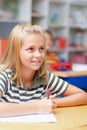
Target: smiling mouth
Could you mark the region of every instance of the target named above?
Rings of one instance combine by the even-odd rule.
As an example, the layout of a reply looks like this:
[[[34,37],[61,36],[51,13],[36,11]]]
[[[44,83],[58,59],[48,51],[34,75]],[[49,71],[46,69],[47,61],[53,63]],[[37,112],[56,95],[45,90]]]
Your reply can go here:
[[[42,61],[32,61],[32,63],[37,65],[42,63],[40,62]]]
[[[35,63],[39,63],[41,61],[31,61]]]

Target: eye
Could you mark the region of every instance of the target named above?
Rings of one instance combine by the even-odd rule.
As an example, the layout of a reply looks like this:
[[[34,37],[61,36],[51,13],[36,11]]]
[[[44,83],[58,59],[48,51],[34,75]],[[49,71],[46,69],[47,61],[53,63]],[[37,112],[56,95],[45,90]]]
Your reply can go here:
[[[40,51],[44,51],[45,49],[46,48],[42,47],[41,46]]]
[[[30,52],[31,52],[35,49],[31,47],[26,50]]]

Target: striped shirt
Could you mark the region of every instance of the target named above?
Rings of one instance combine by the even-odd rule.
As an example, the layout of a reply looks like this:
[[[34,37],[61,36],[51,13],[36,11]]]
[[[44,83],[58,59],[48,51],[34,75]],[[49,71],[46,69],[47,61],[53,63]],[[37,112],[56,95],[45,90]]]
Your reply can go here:
[[[44,98],[46,95],[48,87],[49,88],[51,92],[51,94],[55,94],[56,93],[58,95],[63,94],[67,88],[68,87],[68,83],[65,81],[54,75],[53,73],[49,72],[49,81],[47,86],[45,85],[43,85],[45,81],[45,79],[44,78],[36,79],[32,84],[31,88],[27,89],[24,89],[26,88],[22,85],[18,86],[16,86],[15,81],[14,81],[10,79],[13,75],[13,73],[11,69],[9,69],[5,71],[0,73],[0,89],[2,93],[2,98],[1,96],[0,101],[5,102],[20,103],[27,103],[35,100]]]

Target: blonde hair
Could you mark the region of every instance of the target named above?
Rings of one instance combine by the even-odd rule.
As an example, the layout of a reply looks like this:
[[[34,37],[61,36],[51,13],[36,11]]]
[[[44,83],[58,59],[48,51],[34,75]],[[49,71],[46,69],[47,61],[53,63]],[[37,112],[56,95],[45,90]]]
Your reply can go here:
[[[20,62],[19,53],[22,43],[23,45],[23,40],[25,35],[28,35],[32,33],[40,33],[41,35],[42,37],[43,35],[44,40],[44,44],[45,42],[44,32],[40,26],[27,24],[19,24],[15,26],[11,32],[9,37],[9,41],[7,49],[5,54],[0,63],[3,67],[1,67],[0,71],[2,71],[8,69],[8,68],[12,69],[15,73],[12,79],[15,80],[17,85],[19,85],[21,80],[21,66]],[[46,77],[46,62],[45,59],[43,63],[38,71],[38,78],[39,78],[45,75]]]

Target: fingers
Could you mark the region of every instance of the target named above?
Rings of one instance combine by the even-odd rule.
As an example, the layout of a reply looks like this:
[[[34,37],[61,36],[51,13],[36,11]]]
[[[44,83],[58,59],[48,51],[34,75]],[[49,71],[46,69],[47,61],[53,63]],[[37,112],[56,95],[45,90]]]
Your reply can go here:
[[[50,99],[52,99],[56,97],[57,95],[55,93],[54,95],[50,95],[49,98]],[[47,97],[42,98],[45,99],[47,99]]]
[[[53,105],[52,108],[57,108],[58,106],[57,102],[54,100],[52,100]]]
[[[55,98],[56,94],[53,95],[52,94],[48,100],[47,97],[43,99],[42,98],[42,103],[45,103],[45,105],[50,107],[51,108],[57,108],[58,106],[57,101],[56,103]]]
[[[48,98],[52,99],[56,97],[58,95],[55,94],[53,95],[52,95]]]

